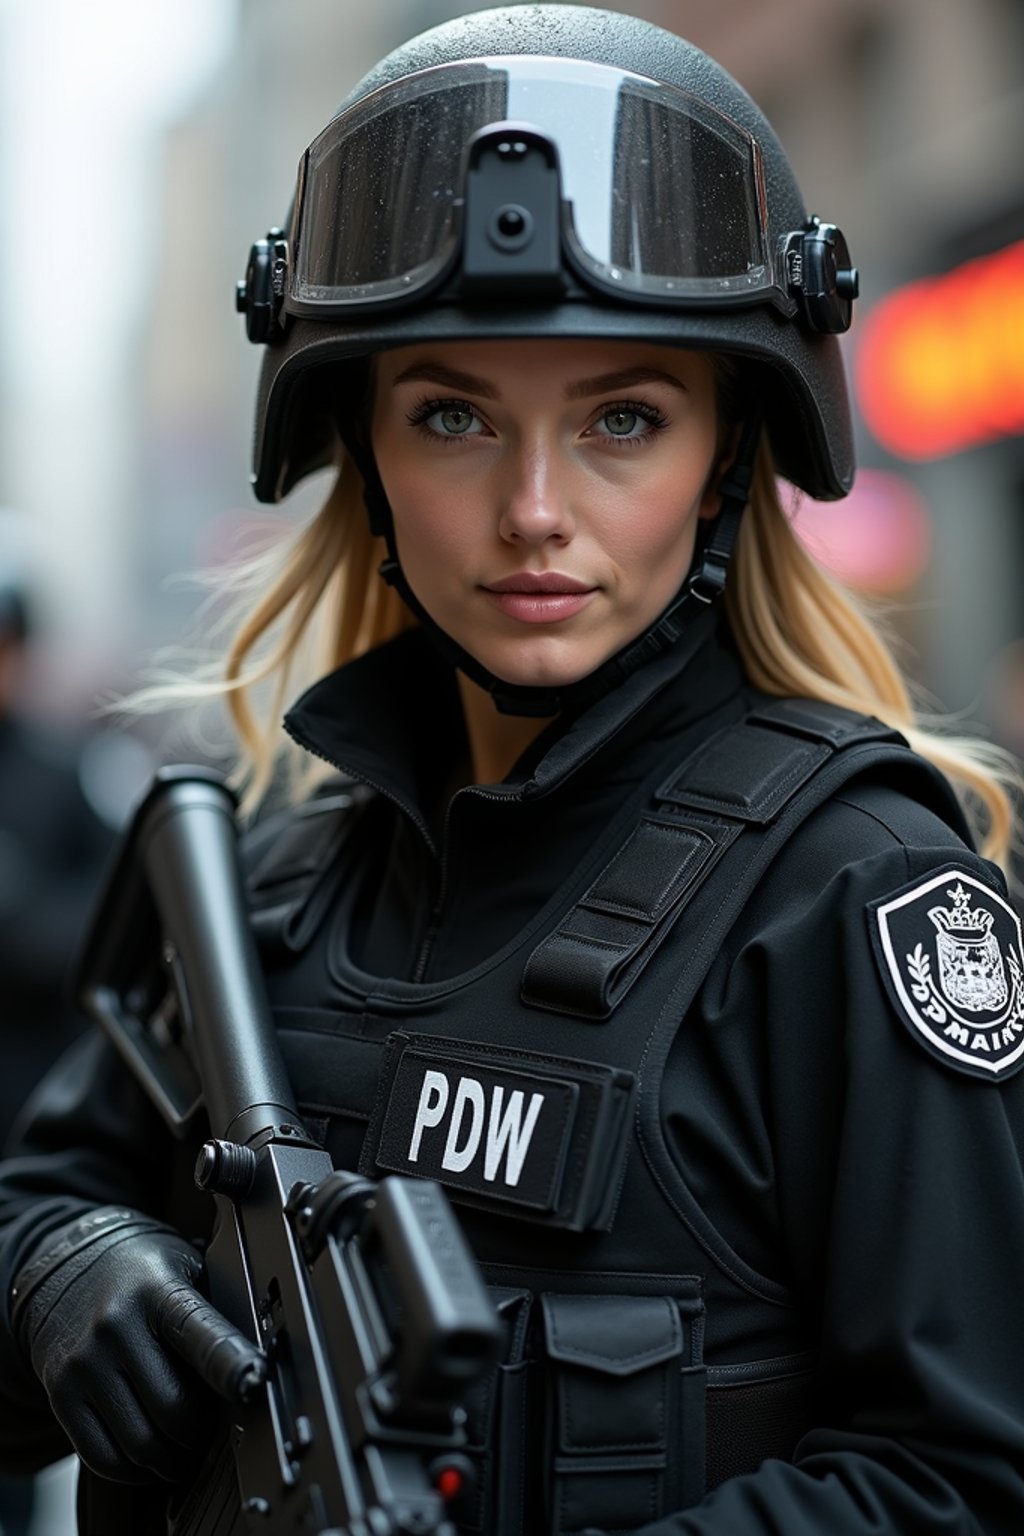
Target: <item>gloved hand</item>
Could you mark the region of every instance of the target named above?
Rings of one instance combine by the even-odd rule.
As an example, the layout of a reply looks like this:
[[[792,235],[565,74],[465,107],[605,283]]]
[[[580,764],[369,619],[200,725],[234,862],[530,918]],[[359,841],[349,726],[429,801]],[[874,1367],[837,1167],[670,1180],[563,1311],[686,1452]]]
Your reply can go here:
[[[127,1482],[181,1479],[208,1445],[216,1409],[214,1391],[241,1401],[263,1377],[262,1354],[209,1304],[196,1289],[203,1264],[195,1248],[171,1228],[140,1213],[117,1207],[100,1207],[48,1236],[18,1275],[12,1288],[11,1328],[47,1392],[53,1411],[83,1462],[100,1476]]]

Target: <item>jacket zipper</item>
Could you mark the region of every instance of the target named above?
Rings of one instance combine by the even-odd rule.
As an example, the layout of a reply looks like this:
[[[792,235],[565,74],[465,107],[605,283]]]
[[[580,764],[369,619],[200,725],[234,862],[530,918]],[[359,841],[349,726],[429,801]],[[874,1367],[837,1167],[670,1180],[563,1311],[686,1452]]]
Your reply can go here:
[[[524,799],[522,793],[517,791],[510,794],[497,794],[480,786],[470,785],[458,790],[449,802],[446,811],[439,853],[439,872],[436,892],[411,979],[414,984],[423,982],[441,925],[441,919],[447,888],[448,867],[449,823],[452,807],[456,799],[463,795],[472,795],[497,802],[505,802]]]
[[[466,786],[455,794],[446,809],[440,849],[436,848],[427,826],[416,810],[362,772],[355,772],[311,744],[302,733],[295,732],[286,724],[284,729],[302,748],[337,771],[356,781],[364,783],[387,799],[412,821],[422,834],[429,850],[439,859],[439,873],[436,894],[417,956],[411,979],[413,983],[423,982],[439,931],[447,883],[448,859],[448,828],[452,805],[459,795],[471,794],[496,802],[521,801],[524,797],[522,791],[500,794],[477,785]]]

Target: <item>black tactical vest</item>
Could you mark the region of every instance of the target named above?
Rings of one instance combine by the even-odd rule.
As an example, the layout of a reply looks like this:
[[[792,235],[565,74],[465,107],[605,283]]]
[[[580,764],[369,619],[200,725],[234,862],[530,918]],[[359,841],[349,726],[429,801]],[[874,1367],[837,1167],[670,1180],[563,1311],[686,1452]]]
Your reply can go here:
[[[423,985],[362,974],[345,949],[361,863],[374,855],[361,836],[360,795],[330,794],[303,807],[250,873],[253,920],[271,981],[315,948],[326,972],[319,997],[274,1008],[297,1100],[338,1163],[375,1175],[418,1174],[440,1180],[454,1201],[507,1327],[506,1359],[472,1405],[469,1439],[481,1474],[459,1529],[489,1536],[570,1536],[591,1527],[629,1530],[699,1500],[710,1488],[774,1455],[788,1458],[814,1414],[815,1347],[784,1284],[755,1273],[730,1249],[683,1183],[664,1138],[660,1112],[662,1077],[671,1046],[722,940],[774,854],[810,812],[854,776],[882,773],[968,836],[949,786],[880,722],[814,702],[766,699],[744,721],[725,727],[666,776],[638,817],[634,806],[611,825],[589,859],[513,941],[467,974]]]

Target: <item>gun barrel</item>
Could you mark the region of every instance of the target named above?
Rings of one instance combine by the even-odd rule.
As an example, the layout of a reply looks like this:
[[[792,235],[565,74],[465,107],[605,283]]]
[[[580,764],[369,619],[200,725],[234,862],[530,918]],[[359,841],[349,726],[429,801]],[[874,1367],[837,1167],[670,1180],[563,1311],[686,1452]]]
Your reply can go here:
[[[213,1135],[245,1141],[267,1128],[298,1120],[294,1099],[277,1042],[256,948],[249,923],[238,857],[233,795],[217,777],[200,769],[174,770],[159,776],[138,821],[138,848],[157,907],[171,963],[189,983],[181,988],[192,1022],[191,1034]]]

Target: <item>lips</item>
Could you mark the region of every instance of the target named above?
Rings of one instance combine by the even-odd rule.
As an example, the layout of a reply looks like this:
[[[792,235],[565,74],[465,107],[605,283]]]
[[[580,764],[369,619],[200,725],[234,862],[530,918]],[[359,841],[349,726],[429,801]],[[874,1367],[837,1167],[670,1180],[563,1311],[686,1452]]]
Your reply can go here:
[[[556,623],[570,618],[584,609],[596,595],[598,588],[560,573],[551,572],[539,573],[521,572],[486,584],[482,589],[490,601],[507,617],[520,623],[535,624]]]
[[[575,579],[557,572],[548,572],[540,573],[522,572],[485,584],[485,590],[495,593],[547,594],[574,594],[594,590],[590,584]]]

